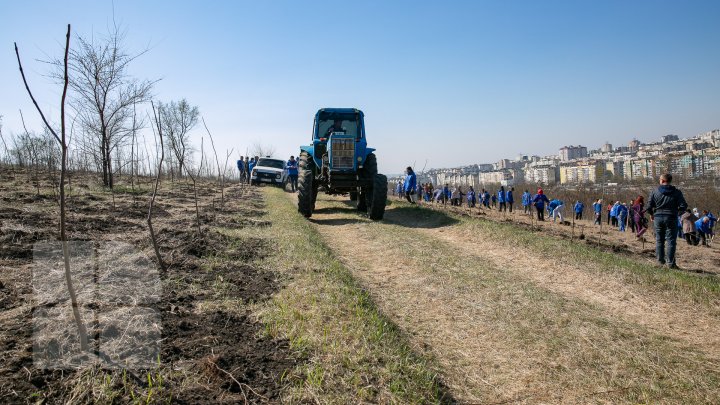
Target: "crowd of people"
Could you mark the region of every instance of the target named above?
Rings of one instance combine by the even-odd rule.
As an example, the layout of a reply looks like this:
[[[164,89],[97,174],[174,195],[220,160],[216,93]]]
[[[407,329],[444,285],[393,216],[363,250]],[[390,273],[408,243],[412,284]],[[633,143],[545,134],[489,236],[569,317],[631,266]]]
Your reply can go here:
[[[627,202],[617,201],[605,205],[602,199],[594,200],[591,205],[593,212],[595,225],[602,226],[604,211],[608,226],[621,232],[632,231],[637,238],[641,238],[648,230],[652,221],[656,242],[656,253],[658,264],[666,265],[672,268],[677,268],[675,261],[676,238],[684,239],[688,245],[699,246],[709,246],[709,242],[713,239],[717,217],[707,210],[689,209],[681,191],[671,185],[673,175],[663,174],[660,178],[660,186],[650,195],[647,204],[643,195],[639,195],[633,200]],[[413,204],[418,202],[485,209],[496,209],[501,212],[513,212],[515,200],[515,187],[500,187],[496,192],[483,188],[477,191],[471,186],[464,190],[462,186],[450,186],[446,184],[436,187],[429,183],[417,184],[416,176],[411,167],[407,167],[404,181],[399,181],[391,188],[392,194],[401,199],[405,198]],[[545,221],[546,216],[564,223],[565,202],[560,199],[550,199],[540,187],[534,195],[527,188],[520,197],[523,213],[531,215],[535,212],[538,221]],[[577,199],[572,205],[573,220],[582,220],[585,212],[585,204]]]

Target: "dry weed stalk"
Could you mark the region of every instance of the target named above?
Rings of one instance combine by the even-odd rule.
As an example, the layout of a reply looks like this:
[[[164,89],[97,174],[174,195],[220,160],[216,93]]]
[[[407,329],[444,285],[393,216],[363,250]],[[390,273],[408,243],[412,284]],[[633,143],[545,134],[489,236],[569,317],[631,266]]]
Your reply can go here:
[[[162,165],[164,158],[164,149],[162,136],[161,113],[162,113],[160,109],[156,112],[154,103],[151,101],[154,119],[158,132],[160,140],[160,148],[161,154],[159,160],[152,196],[150,201],[147,219],[148,227],[156,256],[159,265],[162,270],[166,269],[161,256],[152,224],[152,213],[158,189],[162,169]]]

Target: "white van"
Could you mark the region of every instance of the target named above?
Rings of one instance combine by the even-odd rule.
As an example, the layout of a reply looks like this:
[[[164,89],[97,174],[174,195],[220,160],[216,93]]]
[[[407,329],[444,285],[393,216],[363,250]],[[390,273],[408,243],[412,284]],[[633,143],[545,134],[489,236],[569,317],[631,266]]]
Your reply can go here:
[[[265,157],[267,158],[259,158],[251,173],[251,184],[258,185],[261,183],[266,183],[284,186],[286,182],[287,178],[286,161],[279,159],[275,159]]]

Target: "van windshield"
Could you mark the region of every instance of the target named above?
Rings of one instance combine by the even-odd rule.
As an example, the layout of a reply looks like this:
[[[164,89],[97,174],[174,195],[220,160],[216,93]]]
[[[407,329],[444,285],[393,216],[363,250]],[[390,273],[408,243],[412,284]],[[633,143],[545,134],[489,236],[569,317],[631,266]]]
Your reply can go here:
[[[269,167],[279,169],[284,169],[285,167],[285,162],[281,160],[276,159],[260,158],[256,166]]]

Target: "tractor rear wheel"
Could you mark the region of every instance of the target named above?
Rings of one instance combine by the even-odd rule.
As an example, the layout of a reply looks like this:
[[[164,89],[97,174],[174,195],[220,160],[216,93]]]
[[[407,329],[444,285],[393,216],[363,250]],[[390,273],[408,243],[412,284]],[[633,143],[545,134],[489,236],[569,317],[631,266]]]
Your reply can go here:
[[[372,198],[373,190],[372,190],[374,179],[377,173],[377,161],[374,153],[369,153],[364,163],[363,171],[361,175],[363,179],[367,181],[370,185],[366,187],[362,187],[357,200],[358,201],[357,206],[358,211],[363,212],[368,212],[368,208],[372,206]]]
[[[314,172],[315,164],[311,156],[305,152],[301,152],[299,159],[298,194],[298,210],[303,216],[307,218],[311,217],[314,207],[315,199],[317,192],[317,187],[314,187]]]
[[[368,215],[371,220],[383,220],[387,199],[387,176],[380,174],[376,174],[374,179],[372,192],[370,197]]]

